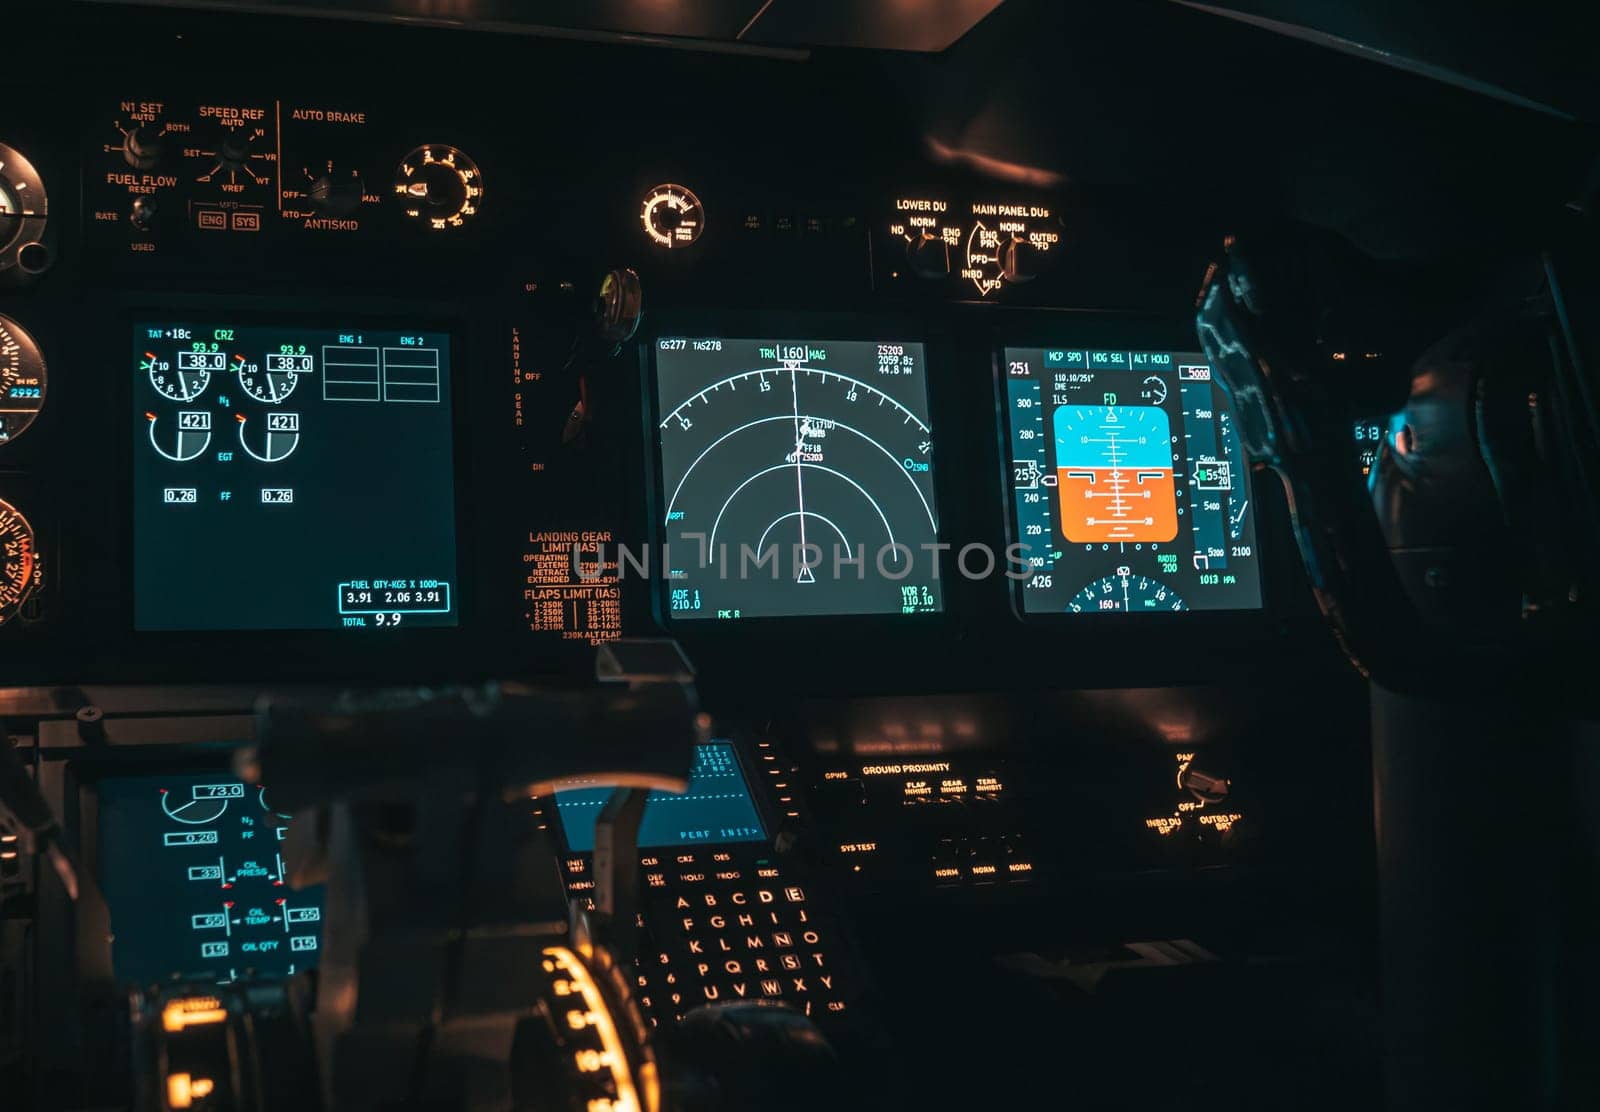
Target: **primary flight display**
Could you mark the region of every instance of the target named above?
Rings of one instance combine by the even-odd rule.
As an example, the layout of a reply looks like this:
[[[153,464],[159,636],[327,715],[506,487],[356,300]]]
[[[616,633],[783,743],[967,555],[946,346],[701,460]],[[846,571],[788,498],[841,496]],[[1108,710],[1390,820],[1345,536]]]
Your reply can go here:
[[[921,343],[688,337],[657,339],[654,352],[658,450],[667,614],[672,619],[744,619],[773,617],[926,613],[943,609],[937,568],[939,523],[934,487],[934,435],[929,418],[925,353]]]
[[[1227,399],[1203,355],[1182,352],[1067,348],[1006,348],[1004,371],[1008,433],[1008,472],[1015,540],[1026,547],[1030,574],[1017,585],[1019,610],[1025,615],[1161,612],[1259,608],[1262,602],[1258,546],[1248,478]]]

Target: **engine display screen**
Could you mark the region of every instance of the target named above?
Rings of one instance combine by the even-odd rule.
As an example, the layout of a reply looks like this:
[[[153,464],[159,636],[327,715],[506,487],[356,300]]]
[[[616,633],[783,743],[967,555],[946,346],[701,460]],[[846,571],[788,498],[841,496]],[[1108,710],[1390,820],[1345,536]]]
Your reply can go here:
[[[655,792],[649,794],[638,835],[640,848],[765,841],[766,834],[732,745],[722,741],[696,746],[695,760],[686,793],[679,795]],[[588,788],[579,787],[556,792],[557,811],[568,847],[575,852],[591,852],[594,847],[596,818],[613,793],[610,787]]]
[[[113,778],[99,783],[98,874],[111,917],[113,972],[120,981],[141,983],[178,978],[229,981],[251,978],[281,978],[316,966],[321,944],[323,887],[294,890],[286,884],[281,849],[288,816],[272,811],[268,790],[222,774]]]
[[[655,346],[659,465],[666,545],[661,557],[668,597],[663,605],[672,619],[743,619],[768,617],[912,614],[943,610],[937,562],[938,523],[924,348],[921,343],[705,338],[660,338]]]
[[[1248,475],[1226,395],[1203,355],[1182,352],[1008,347],[1005,352],[1008,470],[1016,541],[1024,546],[1030,573],[1018,580],[1019,608],[1026,615],[1252,609],[1262,606],[1259,557]]]
[[[133,378],[134,622],[136,630],[323,630],[457,625],[458,617],[449,335],[434,332],[242,326],[211,322],[171,321],[135,325],[129,370]]]

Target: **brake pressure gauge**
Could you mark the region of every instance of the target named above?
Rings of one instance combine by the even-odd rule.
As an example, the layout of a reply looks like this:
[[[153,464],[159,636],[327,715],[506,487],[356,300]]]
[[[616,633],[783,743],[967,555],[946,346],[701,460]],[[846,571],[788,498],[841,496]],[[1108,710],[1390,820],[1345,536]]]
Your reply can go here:
[[[703,233],[705,216],[703,207],[698,197],[689,188],[668,182],[658,186],[648,192],[642,203],[640,218],[644,232],[656,246],[666,249],[687,247],[695,243]]]
[[[47,383],[46,363],[34,338],[17,323],[0,314],[0,449],[23,433],[33,422],[44,403]]]

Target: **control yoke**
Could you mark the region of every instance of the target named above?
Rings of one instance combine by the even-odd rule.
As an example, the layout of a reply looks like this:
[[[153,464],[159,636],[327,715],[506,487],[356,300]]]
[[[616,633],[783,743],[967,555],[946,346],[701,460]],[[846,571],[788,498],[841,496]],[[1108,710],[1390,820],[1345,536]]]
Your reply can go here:
[[[1422,694],[1541,685],[1561,691],[1597,570],[1595,528],[1600,502],[1586,478],[1600,418],[1585,405],[1583,360],[1558,322],[1562,290],[1548,259],[1479,289],[1368,259],[1331,234],[1293,225],[1227,238],[1222,255],[1208,270],[1196,304],[1198,336],[1235,405],[1241,442],[1254,465],[1277,471],[1286,491],[1304,566],[1319,605],[1357,668],[1392,690]],[[1352,464],[1350,429],[1381,414],[1389,427],[1368,480]]]

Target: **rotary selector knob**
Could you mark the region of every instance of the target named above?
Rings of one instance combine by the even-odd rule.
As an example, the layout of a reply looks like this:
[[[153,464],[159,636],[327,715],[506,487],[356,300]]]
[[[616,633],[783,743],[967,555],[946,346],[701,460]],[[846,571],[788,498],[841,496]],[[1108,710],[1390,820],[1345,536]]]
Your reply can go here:
[[[1040,262],[1038,249],[1028,240],[1014,234],[1000,249],[1000,263],[1002,276],[1006,281],[1016,283],[1030,281],[1038,275]]]
[[[239,131],[233,131],[226,136],[218,147],[217,156],[221,168],[230,170],[242,169],[253,154],[253,145],[258,133],[243,133]]]
[[[338,178],[329,172],[316,178],[307,191],[307,196],[315,208],[322,212],[334,215],[347,215],[355,211],[363,199],[364,183],[357,177]]]
[[[133,128],[124,133],[123,155],[126,162],[135,169],[147,170],[153,168],[159,163],[165,152],[165,129],[158,129],[144,124]]]
[[[951,272],[950,245],[942,238],[925,229],[907,241],[907,258],[909,267],[920,277],[934,279],[946,277]]]

